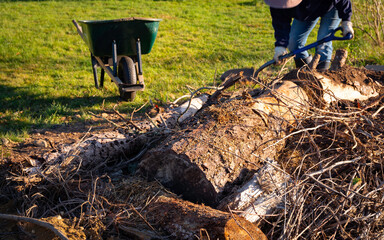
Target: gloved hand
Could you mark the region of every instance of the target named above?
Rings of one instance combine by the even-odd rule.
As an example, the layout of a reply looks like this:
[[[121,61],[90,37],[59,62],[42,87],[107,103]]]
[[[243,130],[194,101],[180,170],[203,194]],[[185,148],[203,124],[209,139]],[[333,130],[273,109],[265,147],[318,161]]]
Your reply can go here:
[[[341,25],[344,38],[348,33],[351,33],[353,37],[354,35],[353,25],[351,21],[343,21]]]
[[[276,65],[280,65],[284,63],[284,61],[280,60],[279,57],[284,55],[288,53],[285,47],[280,46],[276,46],[275,48],[275,52],[274,57],[273,57],[276,62]]]

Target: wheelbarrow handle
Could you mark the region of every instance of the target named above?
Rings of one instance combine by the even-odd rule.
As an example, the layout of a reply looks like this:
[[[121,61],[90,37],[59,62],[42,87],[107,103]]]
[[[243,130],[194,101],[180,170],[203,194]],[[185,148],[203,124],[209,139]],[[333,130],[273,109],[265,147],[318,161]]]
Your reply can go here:
[[[85,42],[86,42],[84,38],[84,35],[82,29],[79,25],[76,20],[72,20],[72,22],[76,28],[78,33],[84,41]]]
[[[343,28],[339,27],[327,36],[313,43],[293,51],[289,53],[279,57],[280,60],[294,56],[297,54],[310,49],[318,46],[326,42],[332,41],[335,40],[349,40],[353,38],[353,34],[349,33],[345,36],[341,37],[336,36],[336,33]],[[253,77],[257,77],[259,73],[260,72],[265,68],[277,62],[273,59],[264,64],[258,69],[254,72]]]

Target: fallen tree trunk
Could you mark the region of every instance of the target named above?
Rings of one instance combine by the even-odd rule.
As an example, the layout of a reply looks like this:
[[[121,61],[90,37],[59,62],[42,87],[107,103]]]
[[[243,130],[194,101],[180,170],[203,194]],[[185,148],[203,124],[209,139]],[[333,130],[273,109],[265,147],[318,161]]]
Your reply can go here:
[[[267,165],[285,145],[285,140],[291,135],[287,130],[290,126],[294,126],[311,113],[311,108],[328,105],[340,99],[355,100],[364,100],[378,95],[381,86],[370,80],[370,72],[356,71],[348,67],[336,72],[317,73],[299,70],[293,71],[281,80],[275,81],[261,91],[242,92],[229,98],[221,97],[219,93],[213,95],[218,100],[202,110],[194,117],[188,119],[178,127],[174,127],[178,118],[174,118],[168,129],[162,128],[164,141],[157,143],[157,147],[149,150],[154,137],[160,132],[153,131],[154,136],[142,135],[135,137],[99,135],[70,148],[68,152],[58,154],[51,158],[43,174],[47,175],[56,171],[62,171],[66,166],[81,164],[78,168],[91,163],[103,163],[120,155],[133,156],[136,161],[142,157],[136,175],[145,176],[148,180],[157,180],[174,192],[181,195],[184,199],[217,207],[221,211],[195,204],[176,198],[164,196],[156,198],[146,211],[146,218],[180,239],[188,239],[196,235],[204,238],[205,229],[210,235],[206,239],[240,235],[254,239],[251,231],[259,232],[249,221],[255,221],[272,211],[275,207],[284,202],[282,198],[287,192],[275,193],[287,186],[289,177],[274,164]],[[243,216],[246,220],[224,212],[228,210]],[[158,123],[167,123],[166,118],[160,119]],[[233,235],[228,235],[229,229],[233,229]],[[272,204],[267,203],[266,199],[272,199]],[[320,102],[324,105],[315,105],[316,101]],[[354,81],[354,77],[364,81]],[[257,210],[258,204],[264,208]]]
[[[184,199],[214,206],[224,197],[228,196],[229,190],[247,181],[262,164],[265,159],[274,158],[276,153],[285,145],[285,138],[287,127],[297,122],[308,114],[310,107],[319,107],[316,101],[321,101],[326,106],[337,100],[366,100],[372,97],[378,96],[378,92],[381,87],[370,79],[367,73],[348,67],[336,72],[330,72],[322,73],[293,71],[281,80],[274,82],[254,98],[250,97],[245,93],[239,98],[234,98],[218,105],[213,105],[204,109],[192,120],[186,123],[181,130],[174,133],[170,136],[158,147],[149,151],[143,158],[136,173],[149,179],[156,179],[176,193],[182,195]],[[339,81],[350,76],[348,81]],[[361,75],[353,77],[358,71]]]
[[[220,211],[201,205],[195,204],[178,199],[162,196],[157,198],[154,202],[149,205],[146,211],[146,217],[148,221],[154,223],[168,233],[175,239],[186,239],[186,240],[198,238],[199,239],[219,239],[254,240],[266,240],[266,237],[257,226],[251,223],[243,218],[230,213]]]
[[[151,180],[156,179],[176,193],[182,194],[183,198],[194,202],[203,203],[214,207],[225,192],[231,189],[232,185],[240,183],[249,177],[249,173],[257,170],[260,166],[260,160],[275,154],[282,144],[273,145],[273,141],[263,144],[265,139],[280,139],[282,132],[280,122],[272,122],[264,123],[263,119],[249,107],[252,101],[242,100],[235,100],[224,104],[220,108],[212,106],[199,113],[198,117],[186,123],[181,131],[176,131],[165,140],[162,144],[146,153],[139,165],[138,174],[146,177]]]

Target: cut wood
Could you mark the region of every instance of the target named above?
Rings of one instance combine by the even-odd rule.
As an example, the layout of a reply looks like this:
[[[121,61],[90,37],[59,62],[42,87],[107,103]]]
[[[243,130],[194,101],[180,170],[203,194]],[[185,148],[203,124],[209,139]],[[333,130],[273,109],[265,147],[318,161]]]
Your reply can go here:
[[[178,199],[162,196],[148,206],[145,216],[149,222],[157,223],[155,224],[163,229],[171,235],[173,239],[187,240],[192,239],[225,239],[230,240],[234,239],[239,240],[265,240],[267,239],[263,232],[256,226],[243,218],[230,213],[224,212],[202,205],[195,204]]]
[[[182,129],[171,134],[162,144],[146,153],[139,165],[138,174],[152,180],[156,179],[176,193],[191,201],[215,206],[227,190],[231,189],[233,184],[241,183],[248,176],[249,172],[256,170],[260,167],[260,159],[275,155],[276,151],[282,147],[284,143],[274,144],[273,139],[278,139],[283,136],[282,127],[285,123],[278,121],[265,123],[261,116],[254,113],[251,107],[254,101],[234,100],[223,104],[220,108],[214,106],[208,107],[199,112],[196,118],[184,125]],[[266,139],[272,140],[265,143]],[[193,130],[188,126],[194,126]]]
[[[208,95],[204,94],[203,94],[186,102],[180,106],[175,109],[175,111],[180,115],[176,118],[178,119],[178,123],[181,123],[188,118],[194,116],[197,111],[201,109],[208,99]]]
[[[179,197],[163,188],[159,183],[140,180],[140,178],[133,178],[125,180],[118,188],[117,193],[119,205],[130,205],[124,212],[130,212],[131,219],[123,219],[122,213],[119,228],[131,235],[141,239],[176,239],[180,240],[199,239],[232,239],[240,240],[245,239],[267,239],[256,224],[251,223],[245,219],[234,214],[214,209],[204,205],[194,204],[179,198]],[[131,203],[126,203],[128,198]]]
[[[272,214],[276,208],[284,209],[284,197],[288,197],[287,194],[288,184],[290,180],[290,176],[282,170],[278,163],[272,160],[268,159],[265,165],[257,171],[251,179],[235,192],[222,200],[218,208],[224,211],[231,210],[251,222],[257,222],[261,218]]]

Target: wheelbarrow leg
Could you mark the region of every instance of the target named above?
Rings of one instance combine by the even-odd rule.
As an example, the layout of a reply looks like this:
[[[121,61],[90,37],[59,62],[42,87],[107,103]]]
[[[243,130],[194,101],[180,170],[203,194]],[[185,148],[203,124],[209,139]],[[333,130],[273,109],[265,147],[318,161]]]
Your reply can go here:
[[[104,83],[105,70],[102,68],[101,67],[100,81],[100,85],[99,85],[101,89],[103,87]]]
[[[100,88],[99,81],[98,83],[97,68],[98,64],[97,61],[93,55],[94,54],[91,54],[91,58],[93,73],[95,86],[98,90]],[[104,78],[103,76],[102,78]]]
[[[113,40],[112,47],[112,51],[113,67],[113,74],[116,78],[117,74],[117,45],[115,40]]]
[[[141,44],[140,39],[137,39],[136,43],[137,57],[137,77],[138,81],[140,84],[144,84],[144,80],[142,67],[142,63],[141,54],[142,56],[141,49]]]
[[[136,44],[137,53],[138,67],[138,75],[142,75],[143,74],[142,71],[142,67],[141,52],[141,46],[140,39],[137,39]]]

